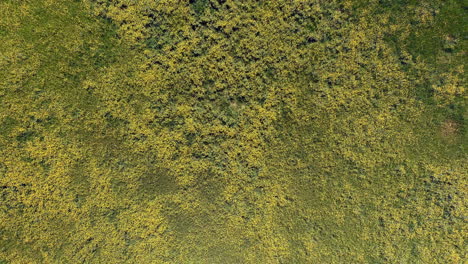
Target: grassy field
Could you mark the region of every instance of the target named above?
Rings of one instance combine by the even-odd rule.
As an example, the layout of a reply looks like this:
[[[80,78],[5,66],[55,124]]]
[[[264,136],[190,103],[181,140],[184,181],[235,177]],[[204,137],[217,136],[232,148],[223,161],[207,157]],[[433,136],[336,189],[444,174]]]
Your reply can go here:
[[[48,0],[22,1],[0,0],[0,263],[465,263],[466,255],[467,136],[466,87],[467,4],[463,1],[359,1],[223,1],[219,0],[163,1]]]

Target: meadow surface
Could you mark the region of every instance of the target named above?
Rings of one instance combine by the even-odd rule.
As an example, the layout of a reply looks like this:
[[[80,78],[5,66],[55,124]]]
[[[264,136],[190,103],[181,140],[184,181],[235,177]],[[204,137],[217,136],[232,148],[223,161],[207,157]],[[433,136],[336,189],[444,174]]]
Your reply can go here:
[[[466,66],[468,4],[462,0],[300,0],[282,1],[184,0],[0,0],[0,263],[420,263],[465,263],[467,257],[467,117]]]

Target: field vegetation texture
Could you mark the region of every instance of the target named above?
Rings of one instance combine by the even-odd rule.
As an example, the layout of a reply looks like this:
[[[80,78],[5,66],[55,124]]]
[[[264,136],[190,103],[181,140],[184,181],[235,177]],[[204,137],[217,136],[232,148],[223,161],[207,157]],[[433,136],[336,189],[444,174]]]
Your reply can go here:
[[[465,0],[235,0],[0,0],[0,263],[410,263],[466,263],[467,257],[467,101],[466,80],[468,4]]]

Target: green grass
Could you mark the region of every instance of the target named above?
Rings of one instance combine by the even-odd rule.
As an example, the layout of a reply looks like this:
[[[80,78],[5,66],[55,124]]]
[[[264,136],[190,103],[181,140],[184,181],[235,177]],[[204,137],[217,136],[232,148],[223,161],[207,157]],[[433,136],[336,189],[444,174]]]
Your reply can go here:
[[[465,64],[466,36],[466,7],[462,1],[353,1],[354,6],[347,10],[340,1],[286,4],[279,2],[238,2],[195,0],[175,7],[136,2],[129,9],[150,19],[141,25],[122,8],[103,5],[98,17],[80,1],[32,1],[28,2],[2,1],[0,11],[10,14],[0,19],[0,157],[0,263],[18,262],[149,263],[424,263],[428,262],[457,263],[464,259],[463,242],[467,134],[466,98],[459,95],[444,105],[435,96],[431,86],[438,83],[443,73]],[[146,36],[137,46],[125,43],[126,35],[144,29]],[[393,31],[378,22],[386,15],[397,30]],[[456,130],[444,132],[446,122],[456,123]],[[407,52],[413,57],[409,61],[401,57]]]

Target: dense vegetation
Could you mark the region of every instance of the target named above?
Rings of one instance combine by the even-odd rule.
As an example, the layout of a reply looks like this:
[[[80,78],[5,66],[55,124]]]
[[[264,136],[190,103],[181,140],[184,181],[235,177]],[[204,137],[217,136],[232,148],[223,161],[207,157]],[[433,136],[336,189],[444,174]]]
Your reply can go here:
[[[26,1],[0,0],[0,263],[462,263],[466,260],[467,124],[465,78],[468,6],[462,0],[370,0],[233,1],[229,0],[112,0],[44,0]]]

